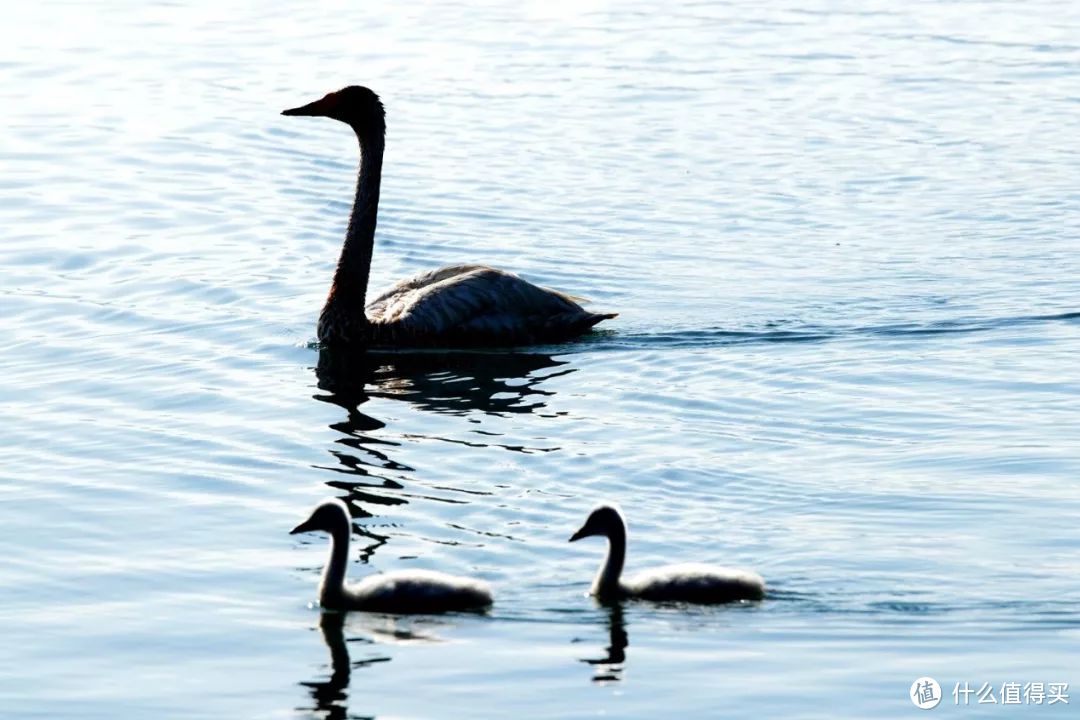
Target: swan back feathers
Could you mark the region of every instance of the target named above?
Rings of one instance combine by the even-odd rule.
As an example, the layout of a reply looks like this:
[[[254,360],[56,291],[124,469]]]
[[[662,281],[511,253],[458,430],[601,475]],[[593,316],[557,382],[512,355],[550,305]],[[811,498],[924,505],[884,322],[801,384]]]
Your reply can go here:
[[[566,294],[530,283],[514,274],[483,265],[455,265],[428,272],[400,282],[367,305],[366,312],[374,338],[388,344],[424,344],[428,341],[472,345],[522,344],[559,340],[578,334],[611,315],[588,312]]]

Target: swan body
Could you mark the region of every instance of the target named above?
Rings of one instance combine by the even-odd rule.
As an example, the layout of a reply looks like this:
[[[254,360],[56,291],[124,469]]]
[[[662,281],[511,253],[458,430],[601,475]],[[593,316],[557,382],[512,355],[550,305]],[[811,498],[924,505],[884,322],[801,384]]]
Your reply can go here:
[[[515,345],[564,340],[584,332],[603,319],[614,315],[586,312],[572,296],[535,285],[511,273],[482,265],[455,265],[424,273],[398,283],[367,305],[366,312],[374,344],[397,346],[435,344],[441,339],[460,345]]]
[[[293,528],[291,534],[316,531],[326,532],[331,536],[330,554],[321,579],[319,590],[320,605],[326,609],[397,613],[430,613],[482,609],[492,604],[492,593],[489,585],[484,581],[427,570],[396,571],[367,577],[361,582],[351,585],[345,585],[346,566],[351,529],[351,520],[346,506],[342,501],[335,499],[327,501],[316,507],[307,520]]]
[[[765,583],[761,576],[750,571],[698,563],[689,563],[669,565],[642,572],[624,580],[621,576],[626,553],[627,535],[626,524],[617,506],[605,504],[594,509],[584,525],[570,538],[570,542],[596,535],[607,537],[609,542],[608,553],[596,576],[589,593],[603,601],[633,598],[654,601],[676,601],[707,604],[763,599],[765,592]]]
[[[285,110],[284,115],[327,116],[350,125],[358,137],[361,159],[356,194],[346,237],[329,295],[320,315],[317,332],[322,344],[371,347],[427,347],[516,345],[565,340],[584,333],[600,321],[617,316],[613,313],[595,313],[584,309],[575,297],[531,283],[513,274],[482,265],[455,265],[423,273],[399,283],[365,304],[376,225],[385,137],[385,110],[377,95],[366,87],[350,86],[302,107]]]

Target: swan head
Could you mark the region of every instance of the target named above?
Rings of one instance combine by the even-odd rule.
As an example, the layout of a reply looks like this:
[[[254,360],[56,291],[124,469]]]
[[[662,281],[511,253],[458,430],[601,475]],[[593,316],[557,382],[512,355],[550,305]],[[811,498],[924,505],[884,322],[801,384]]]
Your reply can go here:
[[[291,530],[289,534],[295,534],[318,531],[323,531],[333,535],[348,529],[351,521],[349,512],[344,502],[336,498],[322,503],[313,510],[308,518]]]
[[[379,97],[371,90],[362,86],[349,86],[340,90],[329,93],[320,99],[299,107],[284,110],[281,114],[288,116],[315,116],[332,118],[350,125],[361,137],[385,135],[385,109]]]
[[[626,525],[618,506],[611,504],[601,504],[592,511],[583,526],[569,538],[569,542],[574,542],[583,538],[593,536],[602,536],[610,538],[620,534],[625,535]]]

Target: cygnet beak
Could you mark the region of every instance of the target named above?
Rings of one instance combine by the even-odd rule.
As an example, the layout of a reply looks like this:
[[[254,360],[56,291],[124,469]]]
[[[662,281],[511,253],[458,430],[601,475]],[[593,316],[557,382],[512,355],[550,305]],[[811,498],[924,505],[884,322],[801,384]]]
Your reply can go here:
[[[293,535],[312,531],[317,529],[313,526],[311,518],[309,518],[292,529],[289,534]]]

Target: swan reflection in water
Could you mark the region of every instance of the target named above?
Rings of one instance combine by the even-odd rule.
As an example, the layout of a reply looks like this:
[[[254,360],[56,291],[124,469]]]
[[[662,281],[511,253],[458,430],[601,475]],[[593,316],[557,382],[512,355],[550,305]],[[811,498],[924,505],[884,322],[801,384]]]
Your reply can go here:
[[[388,644],[404,644],[441,642],[436,630],[450,623],[429,618],[402,618],[373,614],[325,612],[320,613],[319,629],[330,656],[330,675],[324,680],[303,681],[299,684],[308,689],[314,704],[312,710],[328,720],[340,720],[365,716],[350,715],[348,711],[348,692],[352,670],[376,666],[390,661],[391,657],[378,651],[380,646]],[[348,642],[369,648],[365,658],[353,661],[350,656]],[[349,638],[345,637],[346,619],[351,633],[359,630],[362,634]]]
[[[618,602],[605,607],[607,624],[609,635],[609,644],[606,648],[606,654],[599,658],[582,658],[581,662],[591,665],[594,669],[593,682],[616,682],[620,680],[622,671],[626,658],[625,650],[629,644],[624,618],[622,605]]]
[[[401,444],[380,420],[359,409],[372,399],[397,399],[423,411],[477,420],[477,416],[506,417],[516,414],[543,413],[553,392],[539,387],[544,381],[576,371],[568,362],[543,353],[498,352],[433,352],[381,353],[322,348],[316,370],[319,392],[314,399],[336,405],[346,410],[346,418],[329,426],[342,434],[330,451],[337,464],[320,467],[347,476],[326,482],[329,486],[346,491],[359,503],[394,505],[408,502],[398,494],[414,468],[392,458],[394,448]],[[442,441],[473,446],[498,445],[497,434],[480,431],[472,422],[463,430],[471,438],[434,438]],[[528,452],[535,449],[505,444],[504,449]],[[423,436],[411,431],[406,437],[413,439]]]
[[[373,396],[401,400],[431,412],[462,415],[478,412],[494,415],[537,412],[545,408],[545,399],[555,393],[537,387],[545,380],[574,372],[567,362],[542,353],[501,351],[456,351],[368,352],[321,348],[316,370],[319,388],[331,394],[315,397],[353,410]],[[539,374],[543,370],[557,368],[554,372]]]

